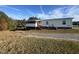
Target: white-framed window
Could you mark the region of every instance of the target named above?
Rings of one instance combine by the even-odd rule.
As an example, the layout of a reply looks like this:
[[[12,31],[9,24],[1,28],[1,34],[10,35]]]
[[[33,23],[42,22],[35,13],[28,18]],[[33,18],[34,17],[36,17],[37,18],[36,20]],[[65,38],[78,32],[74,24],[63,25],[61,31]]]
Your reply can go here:
[[[48,21],[46,21],[46,25],[48,25]]]
[[[65,20],[61,23],[64,25],[66,25],[66,21]]]

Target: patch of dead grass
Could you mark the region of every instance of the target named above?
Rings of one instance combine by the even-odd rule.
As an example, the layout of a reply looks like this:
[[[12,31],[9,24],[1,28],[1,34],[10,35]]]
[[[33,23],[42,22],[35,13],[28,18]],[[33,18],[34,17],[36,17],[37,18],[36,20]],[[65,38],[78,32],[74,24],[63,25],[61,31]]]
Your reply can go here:
[[[52,39],[37,38],[31,37],[27,37],[27,33],[28,33],[30,32],[20,31],[1,31],[0,34],[0,53],[4,53],[7,54],[7,53],[11,54],[9,53],[13,54],[11,53],[16,54],[22,54],[29,53],[33,54],[31,53],[38,54],[49,54],[56,53],[57,54],[66,53],[64,54],[69,53],[75,53],[73,54],[77,53],[75,54],[79,53],[79,41],[72,41],[70,40],[66,41],[68,40],[64,40],[58,39],[56,40],[52,38]]]

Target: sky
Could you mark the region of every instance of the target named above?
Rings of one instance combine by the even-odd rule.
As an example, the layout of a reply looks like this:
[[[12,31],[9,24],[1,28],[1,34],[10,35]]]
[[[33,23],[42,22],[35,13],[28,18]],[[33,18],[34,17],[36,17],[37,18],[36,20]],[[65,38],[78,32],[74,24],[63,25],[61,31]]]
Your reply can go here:
[[[74,18],[73,21],[79,21],[79,5],[0,5],[0,11],[1,11],[5,12],[8,16],[14,19],[20,19],[18,20],[26,19],[26,20],[30,17],[35,16],[41,19],[47,19],[58,18],[62,18],[73,17]]]

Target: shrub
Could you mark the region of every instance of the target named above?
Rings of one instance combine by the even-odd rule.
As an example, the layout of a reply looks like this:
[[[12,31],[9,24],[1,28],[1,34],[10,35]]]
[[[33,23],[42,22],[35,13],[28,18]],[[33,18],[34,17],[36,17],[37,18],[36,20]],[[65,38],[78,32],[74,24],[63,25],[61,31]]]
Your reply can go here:
[[[14,30],[16,29],[16,23],[13,19],[9,18],[9,30],[13,31]]]
[[[8,17],[5,13],[0,11],[0,30],[7,30],[8,28]]]

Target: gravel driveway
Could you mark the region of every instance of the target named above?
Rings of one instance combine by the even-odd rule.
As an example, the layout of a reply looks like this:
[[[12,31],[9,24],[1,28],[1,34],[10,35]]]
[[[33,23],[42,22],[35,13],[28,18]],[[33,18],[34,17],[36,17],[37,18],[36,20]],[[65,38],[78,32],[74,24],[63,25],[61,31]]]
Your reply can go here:
[[[64,39],[75,40],[79,40],[79,34],[75,34],[65,33],[67,34],[58,33],[54,34],[56,33],[52,34],[40,33],[32,33],[29,35],[34,37],[41,38],[48,38],[53,39],[51,38],[58,39]]]
[[[25,38],[23,37],[33,37],[40,38],[44,38],[47,39],[45,38],[54,39],[60,39],[73,40],[79,40],[79,34],[73,33],[46,33],[34,32],[30,32],[22,31],[20,32],[18,31],[14,32],[18,34],[16,36]]]

